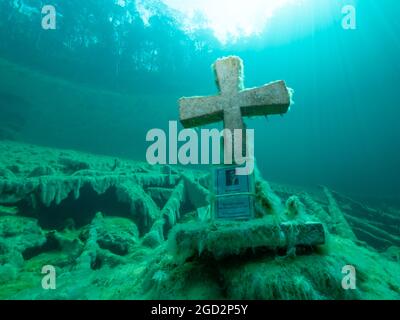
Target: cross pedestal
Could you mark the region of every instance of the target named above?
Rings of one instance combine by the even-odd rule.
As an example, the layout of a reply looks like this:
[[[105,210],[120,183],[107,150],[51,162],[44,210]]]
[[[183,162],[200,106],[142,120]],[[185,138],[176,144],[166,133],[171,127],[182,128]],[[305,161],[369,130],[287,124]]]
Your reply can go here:
[[[171,245],[172,253],[182,261],[185,261],[190,258],[197,257],[205,255],[207,257],[211,256],[217,260],[232,256],[238,256],[250,250],[261,249],[266,249],[271,251],[292,250],[300,246],[309,248],[326,243],[324,227],[321,223],[311,222],[300,223],[292,222],[277,224],[273,222],[271,217],[261,219],[256,219],[240,223],[231,221],[222,221],[217,224],[210,224],[198,222],[194,222],[178,225],[173,229],[169,239]]]

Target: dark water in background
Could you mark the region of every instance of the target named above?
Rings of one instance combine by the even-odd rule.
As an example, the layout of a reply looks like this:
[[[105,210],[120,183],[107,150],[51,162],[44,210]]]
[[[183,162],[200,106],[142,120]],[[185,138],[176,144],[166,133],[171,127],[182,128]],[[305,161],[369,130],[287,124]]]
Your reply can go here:
[[[135,8],[134,1],[123,8],[116,6],[113,0],[52,0],[60,14],[57,31],[43,31],[40,27],[42,1],[22,1],[0,0],[0,57],[30,69],[61,80],[40,88],[28,75],[15,72],[14,85],[10,85],[9,73],[0,72],[0,135],[43,145],[68,148],[145,160],[146,146],[145,135],[151,128],[167,128],[169,120],[178,120],[177,99],[182,96],[214,94],[216,90],[210,66],[218,57],[234,54],[245,60],[246,87],[257,86],[273,80],[284,79],[295,91],[295,104],[287,116],[247,120],[248,126],[256,129],[256,155],[259,166],[267,180],[307,186],[322,184],[356,197],[369,199],[384,198],[391,202],[400,202],[400,137],[398,91],[400,80],[400,2],[393,0],[373,0],[351,1],[328,0],[318,1],[308,11],[288,12],[283,10],[272,19],[267,30],[258,37],[243,40],[223,47],[208,31],[200,31],[190,37],[180,30],[175,13],[156,1],[149,2],[155,13],[148,27],[144,25]],[[356,4],[358,30],[348,31],[341,28],[341,9],[344,4]],[[133,96],[129,98],[113,99],[113,94],[103,97],[104,91]],[[69,94],[70,88],[90,88],[83,94]],[[36,104],[29,98],[33,95],[37,97]]]

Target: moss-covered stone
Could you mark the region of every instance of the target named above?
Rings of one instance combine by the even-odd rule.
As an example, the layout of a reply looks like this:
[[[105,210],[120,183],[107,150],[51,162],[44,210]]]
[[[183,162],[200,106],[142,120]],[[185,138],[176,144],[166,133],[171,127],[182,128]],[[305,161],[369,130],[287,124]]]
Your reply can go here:
[[[46,242],[46,238],[44,233],[38,224],[37,220],[33,219],[15,216],[0,216],[0,238],[2,242],[3,251],[16,251],[22,253],[29,249],[42,246]]]
[[[90,232],[95,231],[97,238],[97,242],[100,248],[108,250],[113,253],[122,256],[127,255],[138,241],[139,232],[136,225],[130,220],[125,218],[111,217],[103,217],[102,214],[98,214],[95,218],[90,226],[84,228],[80,236],[80,237],[85,243],[90,236]]]

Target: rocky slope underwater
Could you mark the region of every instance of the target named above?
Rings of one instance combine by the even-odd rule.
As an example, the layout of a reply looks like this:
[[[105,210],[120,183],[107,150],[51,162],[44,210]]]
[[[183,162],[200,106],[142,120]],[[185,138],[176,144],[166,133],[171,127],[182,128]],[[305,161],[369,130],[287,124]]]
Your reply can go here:
[[[181,238],[184,231],[206,223],[212,232],[223,231],[226,225],[210,222],[208,172],[193,171],[165,166],[152,166],[134,161],[4,141],[0,141],[0,299],[400,299],[400,210],[393,208],[372,208],[324,187],[312,190],[267,183],[257,173],[257,221],[279,227],[279,223],[293,221],[316,221],[324,224],[327,236],[325,245],[314,247],[265,248],[251,245],[257,234],[236,228],[238,243],[218,243],[220,255],[210,254],[214,249],[201,238]],[[357,289],[343,290],[343,267],[353,265],[356,271]],[[56,290],[45,290],[42,285],[44,266],[54,266],[56,273]]]

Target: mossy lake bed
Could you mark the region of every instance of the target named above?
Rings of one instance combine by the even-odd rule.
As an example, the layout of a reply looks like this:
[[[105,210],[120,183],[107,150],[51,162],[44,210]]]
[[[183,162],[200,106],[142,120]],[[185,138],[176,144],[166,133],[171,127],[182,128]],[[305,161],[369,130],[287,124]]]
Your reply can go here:
[[[1,154],[0,185],[0,299],[299,299],[400,299],[400,285],[399,212],[394,208],[372,208],[326,188],[311,190],[262,181],[265,198],[271,201],[270,211],[263,213],[262,219],[273,221],[288,221],[289,213],[301,212],[302,218],[324,223],[327,236],[325,244],[314,248],[293,248],[289,250],[255,248],[234,253],[229,243],[218,243],[219,247],[226,248],[228,254],[220,258],[208,254],[201,248],[198,255],[176,250],[176,234],[183,228],[195,227],[203,223],[213,224],[202,217],[196,208],[207,208],[208,171],[193,171],[165,166],[154,166],[129,160],[4,141],[0,145]],[[356,271],[356,290],[343,290],[343,267],[353,265]],[[54,266],[56,276],[56,290],[45,290],[42,285],[46,273],[42,273],[44,266]],[[213,230],[223,231],[223,224],[214,223]],[[238,240],[245,237],[238,228]],[[293,196],[296,201],[293,209]]]

